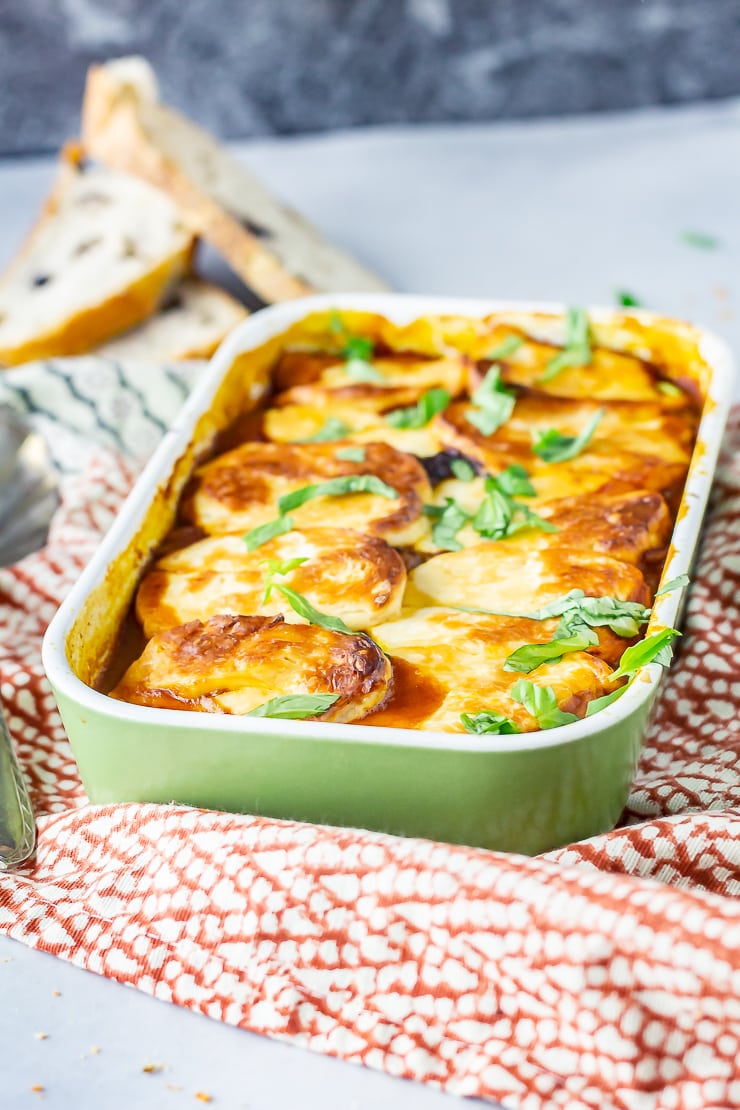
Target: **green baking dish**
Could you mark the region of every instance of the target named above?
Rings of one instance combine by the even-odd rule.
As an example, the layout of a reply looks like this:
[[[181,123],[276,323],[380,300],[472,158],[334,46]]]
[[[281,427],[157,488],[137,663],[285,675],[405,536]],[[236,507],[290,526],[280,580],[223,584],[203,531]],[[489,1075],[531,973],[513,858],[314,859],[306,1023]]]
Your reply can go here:
[[[563,307],[379,294],[310,297],[265,309],[244,322],[220,348],[184,408],[148,464],[103,543],[51,623],[44,640],[43,660],[91,802],[171,802],[336,825],[345,825],[532,854],[605,831],[614,825],[625,803],[662,672],[655,663],[644,668],[622,698],[592,717],[542,732],[502,736],[475,736],[385,727],[202,714],[144,707],[113,700],[94,688],[112,653],[141,573],[174,520],[177,502],[195,463],[209,451],[217,435],[261,396],[283,338],[336,310],[382,321],[402,348],[416,328],[416,339],[430,345],[495,311],[544,338],[562,336]],[[649,314],[592,309],[588,313],[597,338],[638,352],[648,329],[670,351],[675,374],[688,365],[705,398],[698,439],[663,574],[664,582],[690,570],[732,393],[733,369],[729,349],[712,334]],[[683,591],[676,590],[657,598],[647,634],[678,622]]]

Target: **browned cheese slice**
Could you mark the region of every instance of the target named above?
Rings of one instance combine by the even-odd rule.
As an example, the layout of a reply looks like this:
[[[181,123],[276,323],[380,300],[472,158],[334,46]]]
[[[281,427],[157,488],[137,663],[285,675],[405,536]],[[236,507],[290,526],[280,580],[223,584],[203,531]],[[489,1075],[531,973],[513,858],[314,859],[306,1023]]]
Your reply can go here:
[[[319,612],[341,618],[352,630],[365,629],[399,615],[406,578],[405,567],[400,555],[381,539],[342,529],[317,529],[289,532],[249,553],[243,540],[236,536],[210,537],[168,555],[158,561],[142,582],[136,597],[136,613],[147,638],[174,626],[220,614],[274,615],[281,612],[289,623],[303,622],[276,587],[283,584],[305,597]],[[271,560],[283,563],[297,558],[307,561],[274,578],[275,585],[267,602],[263,600]]]
[[[210,534],[244,533],[278,517],[277,501],[287,493],[343,475],[375,475],[398,493],[395,499],[374,493],[355,493],[314,498],[290,513],[298,529],[316,526],[349,529],[378,536],[393,544],[413,544],[428,531],[428,523],[422,512],[422,505],[430,499],[431,491],[424,469],[416,459],[385,444],[367,443],[363,462],[353,462],[339,458],[337,452],[345,443],[282,444],[266,443],[247,443],[205,464],[196,473],[192,489],[182,506],[187,518]]]
[[[560,708],[583,717],[589,701],[602,695],[607,690],[612,669],[598,657],[581,651],[566,655],[558,662],[543,665],[526,676],[504,669],[507,657],[520,645],[551,640],[556,623],[457,612],[441,608],[428,608],[417,611],[406,618],[375,627],[374,636],[382,648],[391,655],[394,675],[393,694],[386,704],[367,719],[366,724],[457,732],[463,731],[460,714],[493,711],[512,719],[523,732],[537,730],[537,721],[508,693],[516,681],[523,677],[539,685],[553,687]]]
[[[110,695],[120,700],[153,707],[230,714],[245,714],[277,696],[335,694],[339,699],[321,715],[321,720],[346,722],[358,720],[381,703],[388,693],[391,676],[390,664],[373,640],[362,634],[343,634],[312,625],[286,624],[281,617],[220,615],[203,622],[193,621],[155,635]]]
[[[550,361],[561,353],[562,348],[523,336],[518,330],[502,323],[492,329],[490,336],[482,340],[476,353],[479,360],[472,374],[471,385],[474,390],[491,364],[488,355],[512,336],[525,338],[525,342],[502,359],[496,360],[501,369],[503,381],[508,384],[536,389],[552,396],[578,399],[638,401],[652,401],[667,409],[683,407],[687,397],[666,396],[659,388],[660,372],[658,367],[634,355],[599,347],[592,349],[590,362],[586,365],[561,369],[552,379],[542,381]]]
[[[694,413],[688,409],[668,411],[660,405],[651,403],[581,401],[530,393],[519,397],[510,420],[490,436],[484,435],[466,418],[471,409],[468,403],[457,402],[435,418],[435,425],[442,425],[440,435],[460,452],[482,464],[489,473],[496,474],[513,463],[527,469],[540,500],[589,495],[599,490],[605,493],[644,490],[661,492],[671,497],[683,486],[689,463],[695,427]],[[578,436],[601,407],[605,413],[588,446],[573,459],[560,462],[545,462],[532,451],[533,432],[554,428],[564,436]]]

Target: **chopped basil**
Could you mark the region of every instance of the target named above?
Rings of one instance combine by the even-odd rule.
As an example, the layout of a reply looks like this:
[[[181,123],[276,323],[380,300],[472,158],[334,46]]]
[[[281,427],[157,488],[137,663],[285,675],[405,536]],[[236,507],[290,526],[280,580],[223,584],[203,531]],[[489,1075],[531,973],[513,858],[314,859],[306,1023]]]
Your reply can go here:
[[[336,450],[336,458],[343,461],[364,462],[366,458],[366,448],[359,446],[350,446]]]
[[[476,476],[476,472],[473,466],[465,458],[453,458],[450,462],[450,469],[454,477],[463,482],[471,482]]]
[[[611,681],[633,674],[641,667],[653,662],[665,667],[670,664],[673,650],[671,646],[672,641],[682,634],[675,629],[668,628],[650,636],[627,649],[622,656],[618,670],[612,674]]]
[[[547,662],[557,662],[566,654],[578,651],[584,651],[598,643],[598,636],[588,627],[584,626],[578,632],[572,635],[560,638],[555,638],[548,643],[524,645],[513,652],[506,660],[504,666],[505,670],[528,673]]]
[[[385,382],[386,380],[382,374],[366,360],[358,358],[350,358],[345,363],[345,372],[350,379],[360,382]]]
[[[558,616],[562,618],[554,636],[571,635],[577,631],[580,625],[591,627],[609,627],[615,634],[628,638],[638,635],[640,631],[640,626],[648,622],[652,610],[637,602],[624,601],[610,596],[594,597],[586,596],[582,589],[574,589],[564,596],[533,612],[521,615],[533,620],[544,620]]]
[[[432,539],[436,546],[442,550],[453,551],[462,550],[462,545],[457,538],[457,534],[463,526],[471,520],[470,515],[457,504],[453,498],[446,498],[446,507],[434,506],[425,506],[425,513],[436,521],[432,529]]]
[[[520,348],[524,343],[524,339],[519,336],[512,335],[507,337],[486,355],[486,358],[492,361],[503,360]]]
[[[292,530],[294,526],[294,520],[289,516],[280,516],[280,517],[250,530],[243,538],[248,551],[252,551],[276,537]]]
[[[516,399],[515,394],[502,385],[500,379],[501,372],[499,366],[494,364],[489,369],[482,382],[472,395],[471,400],[473,407],[466,414],[466,419],[484,435],[491,435],[508,420],[513,411]]]
[[[356,336],[348,336],[342,351],[347,360],[352,360],[367,361],[372,357],[374,350],[374,342],[370,339],[366,337]]]
[[[425,427],[437,413],[441,412],[449,405],[451,398],[450,392],[442,388],[433,388],[424,393],[424,394],[415,405],[397,409],[385,414],[385,420],[394,427],[402,429],[417,429]]]
[[[720,242],[718,238],[710,234],[688,230],[682,233],[681,238],[685,244],[695,248],[706,250],[714,250],[718,249]]]
[[[631,683],[627,683],[610,693],[590,701],[587,706],[586,717],[591,716],[620,698]]]
[[[341,420],[335,417],[329,417],[320,429],[311,437],[303,441],[307,443],[329,441],[342,439],[352,431],[351,427]]]
[[[374,475],[364,474],[362,475],[343,475],[297,489],[285,495],[278,500],[278,509],[281,517],[312,499],[326,496],[337,496],[360,492],[368,492],[394,500],[399,497],[398,491]]]
[[[489,711],[483,711],[474,715],[463,713],[460,718],[462,724],[466,732],[477,735],[496,734],[515,734],[521,731],[517,724],[503,715]]]
[[[334,704],[339,698],[339,694],[319,694],[315,695],[286,695],[273,698],[245,714],[245,716],[284,719],[303,719],[316,716],[324,712]]]
[[[293,610],[311,624],[342,633],[351,633],[352,631],[340,618],[322,613],[313,607],[305,597],[287,586],[274,583],[274,588],[286,599]]]
[[[554,691],[550,686],[540,686],[528,680],[520,679],[511,688],[509,692],[511,697],[522,704],[529,714],[535,717],[540,728],[547,729],[579,720],[576,715],[560,710]]]
[[[518,465],[511,465],[498,474],[495,479],[500,489],[505,493],[513,497],[536,497],[536,491],[529,480],[529,475],[525,468]]]
[[[616,294],[616,299],[618,304],[625,307],[642,307],[642,301],[634,294],[628,291],[620,290]]]
[[[264,593],[262,600],[263,604],[268,601],[274,584],[274,579],[276,575],[284,576],[303,564],[307,561],[307,557],[295,557],[287,560],[268,559],[263,561],[267,564],[267,574]]]
[[[671,397],[684,397],[684,391],[674,383],[666,380],[660,380],[656,383],[656,387],[663,395]]]
[[[661,596],[669,593],[677,589],[682,588],[688,585],[690,581],[688,574],[682,574],[668,582],[658,590],[655,596]]]
[[[340,335],[345,333],[345,327],[341,315],[337,310],[333,310],[330,314],[329,319],[329,328],[332,333],[336,335]]]
[[[524,504],[513,499],[505,488],[522,482],[521,474],[512,476],[511,467],[502,473],[508,476],[502,484],[501,475],[487,477],[484,484],[485,497],[473,520],[473,526],[480,535],[487,539],[499,539],[509,536],[522,529],[530,527],[552,532],[556,531],[555,527]]]
[[[588,317],[584,309],[572,308],[568,310],[566,321],[566,336],[564,348],[549,361],[541,378],[542,382],[550,381],[566,368],[589,365],[592,357],[590,341],[590,331]]]
[[[535,432],[535,440],[532,450],[544,461],[549,463],[560,462],[572,459],[582,452],[589,444],[595,431],[605,414],[604,410],[600,409],[593,416],[580,434],[574,437],[563,435],[553,428]]]

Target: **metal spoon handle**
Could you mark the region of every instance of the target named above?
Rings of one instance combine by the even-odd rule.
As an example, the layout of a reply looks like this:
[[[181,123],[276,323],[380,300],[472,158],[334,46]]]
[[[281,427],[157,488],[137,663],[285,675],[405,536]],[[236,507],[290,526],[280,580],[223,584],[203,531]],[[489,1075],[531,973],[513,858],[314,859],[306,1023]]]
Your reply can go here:
[[[0,870],[6,870],[21,864],[33,854],[35,848],[36,830],[30,798],[10,740],[2,710],[0,705]]]

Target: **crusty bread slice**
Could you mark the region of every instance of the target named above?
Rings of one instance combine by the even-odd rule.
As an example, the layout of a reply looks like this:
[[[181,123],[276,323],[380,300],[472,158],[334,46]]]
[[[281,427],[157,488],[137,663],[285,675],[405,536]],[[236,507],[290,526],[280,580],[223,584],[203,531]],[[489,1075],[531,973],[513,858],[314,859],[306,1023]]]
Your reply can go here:
[[[177,289],[172,299],[154,316],[136,328],[100,347],[96,353],[107,357],[124,360],[171,361],[208,358],[227,334],[248,315],[247,309],[221,289],[204,281],[186,280]]]
[[[31,359],[84,353],[151,316],[188,269],[194,240],[171,199],[135,177],[106,168],[92,166],[78,158],[78,152],[71,146],[65,149],[56,184],[33,231],[0,282],[0,365],[15,365]]]
[[[382,281],[322,239],[318,232],[293,211],[283,206],[206,132],[159,102],[155,74],[143,58],[117,59],[89,70],[83,105],[82,139],[88,152],[103,163],[141,177],[170,194],[187,216],[196,232],[215,247],[247,285],[265,301],[274,302],[316,291],[369,291],[387,288]]]

